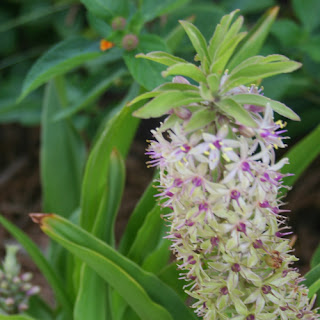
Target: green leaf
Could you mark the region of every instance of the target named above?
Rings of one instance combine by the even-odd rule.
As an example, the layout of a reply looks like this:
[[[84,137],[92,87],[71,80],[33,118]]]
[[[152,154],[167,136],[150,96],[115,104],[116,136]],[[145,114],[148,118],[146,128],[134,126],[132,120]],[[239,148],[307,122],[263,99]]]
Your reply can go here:
[[[252,63],[254,57],[250,60],[250,64],[246,66],[246,61],[242,62],[242,66],[240,69],[240,65],[232,71],[223,86],[223,92],[226,92],[231,89],[239,85],[245,85],[261,79],[273,76],[278,74],[287,73],[291,72],[301,67],[301,63],[300,63],[286,59],[285,61],[283,57],[279,58],[279,61],[275,61],[273,58],[280,55],[272,55],[272,57],[273,61],[264,62]],[[271,56],[265,57],[267,58]]]
[[[312,284],[309,288],[308,296],[310,300],[320,289],[320,278]]]
[[[95,58],[103,54],[100,50],[98,42],[94,42],[81,38],[71,38],[63,41],[57,44],[37,60],[28,73],[23,83],[22,91],[19,100],[21,100],[32,91],[50,79],[58,75],[63,74],[80,65],[87,61]]]
[[[277,15],[280,7],[275,7],[268,10],[259,20],[246,36],[243,41],[238,48],[227,67],[230,70],[234,69],[237,65],[251,56],[258,54],[262,46]]]
[[[160,206],[157,203],[152,210],[148,213],[134,240],[128,253],[127,257],[138,264],[141,264],[148,254],[153,251],[160,239],[163,234],[162,230],[163,228],[163,221],[161,218],[162,211]]]
[[[320,124],[317,128],[312,131],[309,135],[304,138],[299,142],[283,156],[289,158],[289,164],[283,167],[281,171],[283,173],[293,173],[295,176],[284,177],[284,184],[290,186],[294,185],[295,182],[300,176],[304,171],[320,153],[320,143],[319,145],[320,137]]]
[[[54,319],[54,313],[53,311],[46,302],[42,300],[39,296],[35,295],[31,297],[30,298],[28,302],[28,315],[29,315],[37,319],[41,319],[52,320]]]
[[[319,279],[320,279],[320,264],[319,264],[314,267],[308,272],[304,275],[305,281],[302,283],[304,284],[308,287],[309,287]]]
[[[139,36],[139,42],[138,47],[134,50],[124,53],[124,59],[127,66],[130,72],[136,81],[141,85],[148,90],[151,90],[164,82],[164,80],[161,76],[161,71],[163,71],[164,67],[158,64],[153,61],[136,59],[135,56],[139,53],[147,53],[153,51],[166,51],[168,50],[164,41],[159,37],[155,35],[146,34]]]
[[[320,265],[320,244],[315,251],[312,257],[310,264],[311,268],[313,268],[317,266],[319,263]]]
[[[216,103],[215,103],[222,111],[236,119],[238,122],[246,126],[253,127],[257,127],[257,125],[253,119],[252,118],[249,112],[245,109],[238,103],[230,98],[226,98]]]
[[[182,6],[188,2],[190,1],[188,0],[165,0],[159,1],[147,0],[143,0],[142,3],[140,10],[142,15],[145,22],[152,20],[157,17],[171,12]]]
[[[191,23],[187,21],[179,21],[180,23],[183,27],[189,38],[201,61],[204,62],[205,58],[210,65],[211,59],[208,53],[206,40],[202,34],[197,27],[196,27]]]
[[[173,65],[167,69],[167,70],[162,73],[165,78],[169,75],[179,75],[188,77],[198,82],[205,82],[206,80],[205,74],[195,65],[191,63],[180,63]]]
[[[279,114],[285,117],[296,121],[300,121],[300,117],[292,110],[289,108],[284,104],[261,95],[253,94],[238,94],[231,96],[231,99],[241,104],[249,104],[253,105],[266,107],[268,103],[272,109]]]
[[[113,246],[115,245],[114,226],[117,213],[120,206],[125,180],[125,167],[123,159],[117,150],[113,149],[110,158],[108,171],[107,184],[103,195],[100,204],[96,217],[93,229],[92,234]],[[107,320],[108,316],[107,312],[110,312],[106,303],[108,296],[108,287],[104,281],[90,268],[86,265],[83,264],[80,277],[80,285],[74,310],[75,320],[84,320],[89,318]],[[99,295],[95,294],[99,291]]]
[[[112,27],[102,18],[100,18],[96,15],[89,11],[87,11],[87,18],[90,25],[100,36],[106,39],[110,38],[109,37],[112,33]]]
[[[185,126],[186,127],[184,127],[186,131],[193,131],[204,127],[213,121],[215,117],[215,113],[211,110],[204,108],[193,113],[191,118]]]
[[[163,306],[172,315],[172,319],[185,319],[183,320],[196,319],[191,311],[178,297],[171,288],[165,285],[154,275],[145,271],[134,263],[109,246],[82,229],[72,224],[68,221],[59,216],[51,214],[47,215],[39,215],[34,215],[33,219],[40,223],[42,230],[51,237],[60,243],[90,266],[124,297],[128,303],[143,319],[150,320],[150,314],[157,315],[160,319],[168,317],[169,314],[164,312]]]
[[[126,16],[128,15],[129,5],[128,0],[119,0],[115,1],[111,0],[81,0],[81,1],[87,9],[95,15],[102,18],[110,18],[113,16],[117,15]]]
[[[76,102],[64,109],[58,112],[54,117],[54,121],[60,120],[69,117],[74,114],[78,112],[94,102],[96,100],[112,85],[114,81],[122,76],[126,73],[127,70],[121,69],[114,72],[108,77],[104,79],[98,83],[94,85],[94,87],[89,90],[85,95],[78,98]]]
[[[225,8],[229,11],[239,8],[243,14],[244,13],[245,15],[250,14],[259,13],[263,10],[272,6],[275,4],[275,0],[258,0],[260,1],[252,0],[225,0],[223,3]]]
[[[186,91],[182,92],[178,91],[168,91],[162,93],[133,113],[134,116],[146,119],[147,118],[154,118],[159,117],[165,114],[170,110],[177,107],[190,104],[191,103],[200,102],[203,100],[199,93],[194,91]]]
[[[130,217],[125,230],[121,239],[119,246],[119,251],[125,255],[128,253],[138,231],[142,225],[148,212],[153,208],[156,202],[154,196],[158,193],[154,185],[154,181],[152,181],[146,189],[132,213]],[[153,180],[158,179],[158,173],[157,173]]]
[[[317,0],[311,0],[305,1],[297,0],[293,0],[292,3],[295,14],[308,32],[311,32],[317,28],[320,24],[317,13],[320,12],[320,2]]]
[[[60,78],[54,82],[50,82],[46,88],[42,115],[41,150],[41,175],[43,198],[43,207],[46,212],[56,212],[66,217],[79,206],[80,198],[80,188],[82,177],[82,173],[85,157],[85,146],[79,135],[75,130],[70,122],[65,120],[58,123],[51,122],[54,115],[65,107],[64,95],[63,97],[64,84]]]
[[[136,118],[132,117],[131,113],[139,107],[139,103],[137,105],[130,108],[123,108],[109,120],[90,153],[86,166],[82,187],[81,204],[81,210],[80,223],[83,228],[87,230],[92,230],[99,207],[99,204],[106,186],[106,179],[108,172],[110,156],[113,148],[117,148],[123,158],[125,158],[139,122]],[[137,95],[137,90],[131,90],[130,95],[124,98],[120,105],[124,106],[128,100]]]
[[[11,234],[24,248],[28,253],[32,260],[37,266],[50,285],[54,293],[56,299],[58,303],[62,306],[65,311],[65,314],[72,318],[72,306],[70,297],[67,294],[64,285],[51,266],[45,258],[40,250],[28,236],[18,228],[11,223],[2,216],[0,214],[0,222]]]
[[[155,51],[145,54],[141,53],[136,55],[136,58],[142,58],[146,59],[160,63],[164,65],[170,66],[174,65],[178,63],[186,63],[187,61],[183,59],[172,55],[166,52],[159,51]]]

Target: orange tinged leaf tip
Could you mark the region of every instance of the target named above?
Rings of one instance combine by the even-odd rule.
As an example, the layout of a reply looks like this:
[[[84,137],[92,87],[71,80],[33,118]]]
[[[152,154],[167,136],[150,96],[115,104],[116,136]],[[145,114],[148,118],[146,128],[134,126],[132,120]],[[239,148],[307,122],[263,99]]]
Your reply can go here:
[[[114,47],[115,44],[113,42],[103,39],[100,42],[100,49],[101,51],[105,51],[111,49],[113,47]]]

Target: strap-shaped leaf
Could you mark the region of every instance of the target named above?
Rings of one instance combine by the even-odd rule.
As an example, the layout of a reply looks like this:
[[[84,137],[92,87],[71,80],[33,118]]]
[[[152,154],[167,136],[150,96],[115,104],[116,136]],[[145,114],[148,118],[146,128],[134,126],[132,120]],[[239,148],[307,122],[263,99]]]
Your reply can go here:
[[[257,125],[253,119],[252,118],[249,112],[245,109],[238,103],[230,98],[226,98],[218,102],[216,102],[216,104],[222,111],[236,119],[238,122],[246,126],[253,127],[257,127]]]
[[[187,91],[183,92],[177,91],[168,91],[164,92],[156,97],[144,106],[133,113],[134,116],[146,119],[149,118],[154,118],[159,117],[165,114],[170,110],[179,106],[188,105],[192,103],[200,102],[203,100],[199,93],[194,91]]]
[[[204,73],[196,66],[194,64],[188,63],[180,63],[172,66],[167,69],[166,71],[162,72],[163,76],[174,75],[180,75],[188,77],[198,82],[205,82],[206,78]]]
[[[248,104],[266,107],[267,104],[269,103],[272,109],[279,114],[285,117],[299,122],[300,118],[294,111],[289,108],[284,104],[261,95],[253,94],[238,94],[232,96],[231,99],[241,104]]]
[[[185,130],[187,131],[191,131],[199,129],[204,127],[214,120],[215,116],[215,112],[206,108],[203,108],[198,111],[194,112],[191,118],[185,126]]]
[[[150,60],[169,66],[171,66],[178,63],[186,63],[187,61],[183,59],[172,55],[166,52],[158,51],[154,51],[146,54],[141,53],[136,55],[136,58],[142,58]]]
[[[276,17],[279,11],[279,7],[273,7],[264,14],[257,23],[250,31],[246,37],[239,46],[236,52],[227,66],[228,69],[230,70],[234,69],[237,65],[251,56],[258,54],[263,44]]]
[[[196,27],[191,23],[187,21],[179,21],[180,23],[183,27],[193,45],[193,46],[198,54],[201,61],[207,59],[210,64],[210,59],[207,48],[207,45],[206,41],[204,37],[197,27]]]
[[[36,319],[26,315],[4,315],[0,314],[0,320],[36,320]]]
[[[187,320],[196,319],[191,311],[171,288],[166,285],[151,273],[146,272],[140,267],[100,240],[94,237],[83,229],[56,215],[51,214],[45,215],[33,215],[34,221],[40,223],[41,229],[47,234],[85,262],[121,293],[131,307],[140,315],[142,319],[150,320],[150,315],[152,313],[152,319],[165,319],[168,313],[164,313],[164,307],[172,315],[172,319],[177,320]],[[150,309],[154,310],[148,314]],[[154,318],[153,315],[158,315]]]
[[[207,83],[210,89],[213,94],[217,92],[219,89],[220,83],[220,79],[221,77],[217,74],[209,74],[207,78]]]

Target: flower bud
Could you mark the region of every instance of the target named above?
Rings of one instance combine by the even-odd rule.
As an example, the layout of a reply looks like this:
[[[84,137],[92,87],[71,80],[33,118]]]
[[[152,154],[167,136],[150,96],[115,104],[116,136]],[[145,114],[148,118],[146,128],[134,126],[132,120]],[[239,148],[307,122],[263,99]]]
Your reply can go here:
[[[138,44],[139,44],[139,40],[137,36],[133,34],[128,34],[124,36],[122,40],[122,44],[123,48],[127,51],[131,51],[137,48]]]
[[[124,30],[126,25],[126,19],[123,17],[119,16],[117,17],[116,17],[112,20],[111,25],[113,30],[117,31],[118,30]]]

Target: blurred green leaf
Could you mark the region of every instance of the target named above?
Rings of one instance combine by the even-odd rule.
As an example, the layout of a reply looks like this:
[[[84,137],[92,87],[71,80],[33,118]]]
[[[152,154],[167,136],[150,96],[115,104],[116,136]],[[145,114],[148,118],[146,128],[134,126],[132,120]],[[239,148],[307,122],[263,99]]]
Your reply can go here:
[[[149,253],[153,251],[157,245],[163,234],[162,230],[163,228],[163,222],[161,218],[162,211],[160,206],[157,203],[152,210],[150,210],[145,219],[143,225],[139,229],[127,255],[129,259],[135,262],[140,265]]]
[[[17,227],[0,215],[0,222],[11,234],[24,248],[28,253],[32,260],[37,266],[43,275],[47,280],[53,291],[56,299],[60,305],[65,309],[65,314],[72,318],[72,306],[70,297],[67,294],[64,286],[60,278],[58,278],[55,271],[48,262],[43,255],[39,249],[29,237]]]
[[[116,71],[115,71],[108,77],[104,78],[85,93],[85,95],[80,97],[71,105],[64,109],[57,112],[53,119],[55,121],[59,120],[64,119],[73,115],[86,107],[90,104],[94,103],[94,101],[98,99],[114,82],[114,81],[122,76],[126,73],[127,70],[121,69]]]
[[[164,80],[161,76],[161,72],[166,68],[152,61],[136,59],[135,56],[139,53],[147,53],[153,51],[166,51],[168,50],[164,41],[159,37],[155,35],[146,34],[139,37],[139,42],[138,47],[134,50],[124,53],[124,59],[127,66],[130,72],[136,81],[141,85],[148,90],[151,90],[164,82]]]
[[[285,157],[289,158],[289,164],[283,167],[281,171],[283,173],[292,173],[295,175],[284,178],[284,184],[290,186],[294,185],[295,182],[312,161],[320,154],[320,143],[319,145],[320,137],[320,125],[311,132],[311,133],[304,138],[289,150],[284,156]]]
[[[91,231],[94,225],[99,206],[100,201],[106,187],[106,179],[108,172],[110,155],[114,147],[119,151],[123,158],[125,158],[136,130],[139,120],[131,115],[134,110],[140,106],[138,105],[131,108],[123,107],[127,101],[131,99],[138,94],[138,89],[130,91],[130,95],[126,96],[119,106],[121,107],[120,111],[108,121],[90,153],[86,166],[82,187],[81,206],[82,210],[80,220],[81,226],[85,229]]]
[[[239,94],[231,96],[231,99],[241,104],[245,104],[261,106],[265,107],[268,103],[272,109],[279,114],[285,117],[293,120],[298,121],[300,120],[300,117],[293,111],[284,104],[277,101],[272,100],[264,96],[255,94]]]
[[[275,0],[258,0],[260,1],[252,0],[226,0],[222,3],[228,11],[239,9],[245,14],[254,13],[256,13],[272,6],[275,4]]]
[[[186,127],[184,127],[186,131],[192,131],[197,129],[202,128],[206,125],[213,121],[215,117],[215,113],[211,110],[202,108],[202,109],[193,113],[191,118],[185,126]]]
[[[93,12],[88,11],[87,14],[87,18],[91,27],[102,37],[106,39],[110,36],[113,30],[112,29],[110,25],[102,18],[100,18],[92,13]]]
[[[169,75],[179,75],[188,77],[198,82],[206,82],[206,78],[204,73],[195,65],[191,63],[179,63],[170,67],[165,71],[161,74],[166,77]]]
[[[29,71],[23,83],[22,91],[19,100],[21,100],[32,91],[50,79],[58,75],[63,74],[91,59],[95,58],[103,54],[100,50],[98,42],[94,42],[81,38],[73,38],[61,42],[56,45],[39,58]]]
[[[125,255],[128,253],[138,231],[143,224],[147,214],[154,206],[156,202],[154,196],[158,193],[154,185],[154,182],[152,181],[146,189],[132,213],[130,217],[125,230],[122,236],[119,246],[119,251]],[[154,180],[158,178],[158,174],[152,179]]]
[[[188,2],[190,1],[188,0],[165,0],[159,1],[147,0],[143,0],[142,3],[141,8],[140,8],[144,21],[149,21],[161,15],[163,15],[171,12],[182,6]]]
[[[47,303],[42,300],[39,296],[36,295],[31,297],[30,298],[28,302],[28,307],[27,314],[37,319],[41,319],[52,320],[54,319],[54,313]]]
[[[0,320],[37,320],[34,318],[32,318],[28,316],[24,315],[1,315],[0,313]]]
[[[236,52],[227,66],[227,68],[231,70],[237,66],[237,65],[251,56],[258,54],[260,50],[279,11],[279,7],[275,7],[268,10],[258,21],[255,25],[250,31],[240,44]]]
[[[303,46],[301,46],[301,50],[308,54],[312,59],[314,61],[318,63],[320,62],[320,35],[318,35],[310,37],[309,41],[303,44]]]
[[[230,98],[227,98],[215,103],[222,111],[236,119],[238,122],[244,125],[251,127],[256,127],[257,125],[255,121],[252,118],[249,112],[245,109],[238,103],[232,99]]]
[[[191,310],[181,301],[171,288],[163,284],[157,277],[150,273],[146,272],[134,263],[109,246],[82,229],[72,224],[68,221],[57,215],[44,215],[32,217],[41,223],[41,227],[44,232],[67,248],[90,266],[106,280],[111,286],[115,287],[136,312],[143,318],[150,320],[150,315],[157,310],[159,319],[171,314],[173,319],[182,320],[196,319]],[[151,297],[155,303],[150,300]],[[152,308],[153,312],[149,313]]]
[[[181,63],[188,62],[183,59],[172,55],[166,52],[156,51],[145,54],[140,54],[136,55],[136,58],[142,58],[157,62],[164,65],[169,66],[170,66],[174,65],[178,63]]]
[[[307,1],[299,0],[292,0],[293,9],[295,13],[295,14],[299,19],[307,31],[311,32],[312,31],[316,29],[320,24],[320,22],[318,14],[316,14],[320,12],[320,2],[317,0],[305,0]]]
[[[198,92],[192,91],[186,91],[182,92],[178,91],[168,91],[162,93],[133,113],[134,116],[146,119],[147,118],[154,118],[159,117],[165,114],[170,110],[177,107],[184,105],[188,105],[188,104],[202,101],[203,99]]]
[[[54,115],[65,107],[65,103],[62,91],[64,90],[64,84],[60,78],[54,82],[50,82],[47,86],[45,94],[42,117],[41,150],[41,174],[43,193],[43,207],[46,212],[56,212],[67,217],[79,206],[80,198],[80,189],[85,156],[85,147],[82,140],[69,121],[65,120],[56,123],[52,121]]]
[[[315,251],[312,257],[310,264],[311,268],[312,268],[316,267],[319,263],[320,266],[320,244]]]

